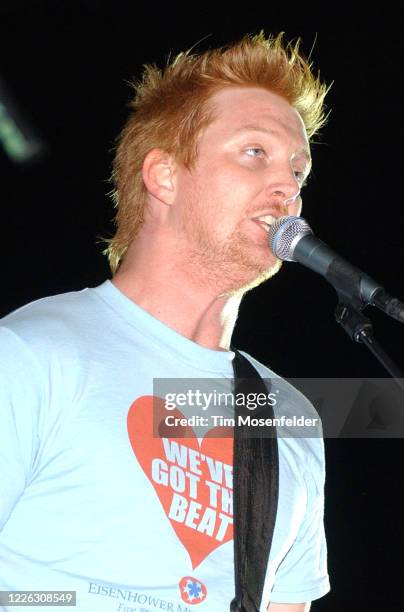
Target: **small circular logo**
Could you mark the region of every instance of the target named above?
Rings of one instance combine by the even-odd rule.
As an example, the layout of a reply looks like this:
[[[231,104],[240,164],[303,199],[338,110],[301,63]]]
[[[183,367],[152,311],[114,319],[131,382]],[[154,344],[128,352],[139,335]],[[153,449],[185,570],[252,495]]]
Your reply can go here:
[[[188,604],[192,605],[201,603],[206,599],[207,595],[207,590],[204,584],[200,581],[194,577],[186,576],[181,579],[179,583],[179,587],[182,600]]]

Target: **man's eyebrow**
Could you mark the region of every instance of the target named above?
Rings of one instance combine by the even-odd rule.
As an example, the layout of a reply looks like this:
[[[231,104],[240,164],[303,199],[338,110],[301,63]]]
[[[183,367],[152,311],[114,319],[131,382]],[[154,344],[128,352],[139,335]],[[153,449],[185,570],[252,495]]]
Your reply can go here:
[[[243,131],[256,131],[265,133],[274,136],[279,136],[279,132],[275,130],[262,126],[258,124],[247,124],[237,128],[236,133]],[[310,165],[310,170],[312,165],[312,160],[310,152],[306,147],[302,147],[295,153],[303,155],[306,158]]]

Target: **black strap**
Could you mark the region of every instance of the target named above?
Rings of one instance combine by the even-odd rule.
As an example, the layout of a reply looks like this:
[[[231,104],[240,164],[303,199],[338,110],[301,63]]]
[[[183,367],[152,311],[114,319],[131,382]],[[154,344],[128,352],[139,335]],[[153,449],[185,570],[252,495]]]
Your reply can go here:
[[[235,350],[236,355],[233,362],[236,404],[235,409],[234,451],[233,462],[234,541],[234,557],[236,594],[230,605],[231,612],[259,612],[262,597],[264,581],[270,552],[278,504],[279,470],[278,446],[275,427],[239,425],[239,415],[248,415],[254,418],[274,418],[273,408],[269,405],[250,411],[240,400],[241,394],[258,393],[268,394],[271,390],[264,383],[258,372],[242,354]]]

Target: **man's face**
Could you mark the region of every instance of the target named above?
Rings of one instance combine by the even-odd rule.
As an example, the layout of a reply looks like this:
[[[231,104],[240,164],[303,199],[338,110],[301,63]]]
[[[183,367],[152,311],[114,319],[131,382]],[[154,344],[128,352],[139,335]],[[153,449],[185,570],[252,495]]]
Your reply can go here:
[[[174,221],[182,243],[186,242],[186,257],[197,264],[206,280],[220,281],[226,279],[226,287],[237,289],[258,279],[262,282],[280,268],[280,264],[268,247],[268,226],[275,218],[285,215],[299,215],[301,210],[300,189],[310,170],[310,157],[308,141],[303,121],[297,112],[281,97],[260,88],[225,88],[211,98],[215,119],[200,136],[198,142],[198,157],[195,165],[190,171],[180,166],[177,176],[177,197],[173,209]]]

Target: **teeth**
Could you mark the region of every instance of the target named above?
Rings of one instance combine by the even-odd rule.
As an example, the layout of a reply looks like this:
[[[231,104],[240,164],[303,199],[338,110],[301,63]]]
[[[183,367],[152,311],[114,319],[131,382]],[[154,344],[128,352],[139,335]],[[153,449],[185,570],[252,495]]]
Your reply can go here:
[[[274,216],[270,215],[264,215],[266,216],[258,217],[258,221],[259,220],[264,222],[269,226],[276,221],[276,218]]]

